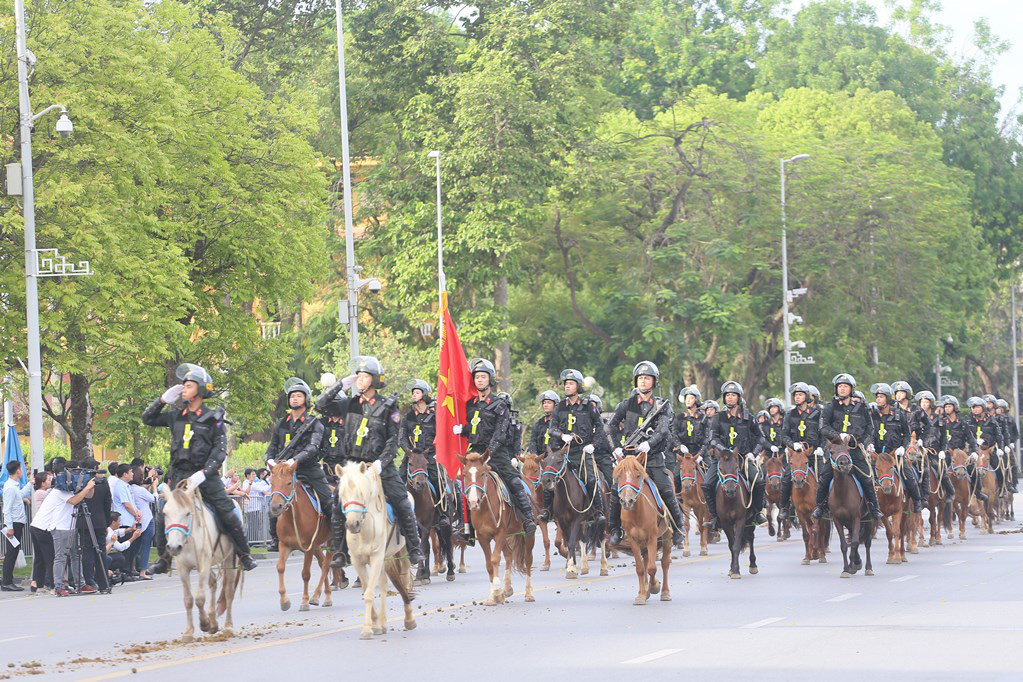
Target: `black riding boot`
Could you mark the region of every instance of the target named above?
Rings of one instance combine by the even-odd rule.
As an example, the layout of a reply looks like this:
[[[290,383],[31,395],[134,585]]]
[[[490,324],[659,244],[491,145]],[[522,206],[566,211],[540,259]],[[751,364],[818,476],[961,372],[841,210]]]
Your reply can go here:
[[[955,488],[947,471],[941,476],[941,483],[946,494],[945,500],[952,500],[955,495]]]
[[[716,486],[704,483],[701,487],[707,505],[710,518],[703,523],[704,527],[712,531],[719,529],[719,525],[716,508]]]
[[[988,496],[983,491],[979,475],[975,467],[969,472],[970,475],[971,487],[976,498],[982,502],[988,501]]]
[[[789,508],[791,504],[792,484],[791,476],[783,477],[780,499],[778,519],[779,523],[783,522],[789,518]]]
[[[227,534],[231,540],[243,569],[249,571],[255,568],[256,564],[251,555],[249,546],[241,519],[237,514],[231,513],[219,519],[223,525]]]
[[[406,547],[409,561],[412,566],[417,566],[423,562],[425,558],[421,551],[419,529],[412,506],[406,497],[397,504],[392,504],[397,517],[398,524],[402,534],[406,540]]]
[[[331,568],[336,568],[343,569],[348,562],[347,549],[347,541],[345,529],[345,521],[344,516],[337,503],[336,498],[332,498],[331,502],[332,514],[330,521],[330,534],[331,546],[334,551],[334,555],[331,564]]]
[[[882,517],[879,506],[876,489],[872,479],[868,476],[863,476],[862,479],[860,474],[856,473],[854,474],[860,482],[863,491],[869,514],[874,521],[880,520]],[[919,495],[919,490],[917,487],[917,495]]]
[[[151,574],[158,574],[167,573],[170,567],[171,562],[166,550],[166,541],[164,516],[161,509],[154,517],[154,545],[157,551],[158,559],[155,563],[151,565],[148,572]]]
[[[752,489],[750,514],[754,525],[758,525],[768,522],[764,512],[765,500],[765,485],[762,479],[758,479]]]
[[[606,523],[605,506],[602,492],[598,483],[594,481],[590,484],[595,489],[593,492],[593,504],[591,522],[598,524]]]
[[[924,505],[928,503],[929,499],[931,483],[930,478],[930,467],[925,463],[920,467],[921,471],[920,484],[921,495],[924,501]]]
[[[672,519],[672,543],[678,548],[683,548],[685,538],[684,529],[684,521],[678,499],[674,495],[670,495],[664,500]]]
[[[529,498],[525,490],[519,481],[515,479],[508,487],[512,503],[518,513],[522,522],[524,534],[531,535],[536,531],[536,525],[533,518],[532,509]]]
[[[610,515],[610,541],[612,545],[620,545],[623,539],[623,533],[621,523],[621,506],[620,501],[617,496],[612,496]]]
[[[832,478],[832,473],[830,468],[824,467],[821,471],[817,490],[816,503],[816,507],[812,515],[813,518],[821,520],[830,520],[831,518],[828,502],[828,498],[830,491],[830,485]]]
[[[913,509],[914,513],[920,513],[923,508],[923,501],[920,487],[917,481],[915,474],[911,465],[906,464],[904,467],[903,480],[907,491],[910,497],[913,501]]]
[[[544,487],[542,491],[543,499],[543,507],[537,520],[543,523],[547,523],[552,519],[553,509],[554,490],[549,490]]]

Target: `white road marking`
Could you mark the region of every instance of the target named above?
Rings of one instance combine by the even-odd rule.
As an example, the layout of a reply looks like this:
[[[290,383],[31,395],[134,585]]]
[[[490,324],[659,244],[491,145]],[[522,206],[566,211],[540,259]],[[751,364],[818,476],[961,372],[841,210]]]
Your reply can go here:
[[[941,564],[944,566],[955,566],[960,565],[966,563],[966,560],[956,560]]]
[[[36,637],[38,635],[28,635],[24,636],[20,636],[9,638],[4,639],[0,639],[0,643],[4,643],[22,640]]]
[[[784,617],[771,617],[773,618],[768,618],[748,624],[739,627],[742,629],[750,629],[759,628],[765,626],[784,620]]]
[[[919,577],[919,574],[911,574],[890,580],[890,582],[905,582]]]
[[[181,615],[186,612],[183,610],[179,610],[171,612],[157,614],[153,614],[140,617],[142,619],[148,619],[164,617],[176,615]]]
[[[824,601],[833,603],[842,602],[856,597],[861,596],[862,593],[846,593],[831,598]]]
[[[631,659],[622,662],[623,665],[634,664],[640,664],[645,663],[679,653],[683,650],[673,648],[671,649],[665,649],[653,652],[649,654]]]

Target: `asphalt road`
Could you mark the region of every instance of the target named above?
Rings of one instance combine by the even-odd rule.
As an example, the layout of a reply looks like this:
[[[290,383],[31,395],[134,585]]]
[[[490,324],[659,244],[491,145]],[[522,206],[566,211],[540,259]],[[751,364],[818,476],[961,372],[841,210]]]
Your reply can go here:
[[[680,675],[727,676],[731,680],[862,680],[873,674],[892,674],[900,680],[938,680],[982,676],[986,681],[1023,679],[1023,523],[1002,523],[990,537],[969,526],[967,540],[923,549],[903,565],[886,565],[885,541],[874,543],[874,575],[840,579],[841,564],[835,540],[829,563],[801,566],[802,544],[798,537],[780,543],[757,530],[759,574],[729,581],[725,546],[711,545],[709,556],[683,558],[676,551],[670,578],[673,601],[632,606],[637,586],[631,558],[612,559],[609,577],[599,577],[594,563],[588,576],[564,580],[564,561],[556,557],[551,572],[534,573],[535,604],[522,601],[524,577],[514,577],[515,594],[505,606],[483,606],[488,590],[480,549],[467,550],[468,573],[420,588],[415,605],[419,627],[403,631],[399,598],[389,599],[390,633],[361,642],[362,596],[350,588],[334,594],[334,606],[298,612],[301,581],[294,557],[286,579],[293,604],[291,612],[279,611],[275,567],[268,561],[246,576],[245,591],[235,608],[236,637],[222,641],[174,642],[185,626],[180,586],[177,577],[122,586],[111,595],[66,598],[2,595],[0,605],[0,677],[105,680],[144,674],[148,680],[292,679],[307,673],[314,680],[359,679],[431,680],[451,677],[488,680],[632,677],[678,679]]]

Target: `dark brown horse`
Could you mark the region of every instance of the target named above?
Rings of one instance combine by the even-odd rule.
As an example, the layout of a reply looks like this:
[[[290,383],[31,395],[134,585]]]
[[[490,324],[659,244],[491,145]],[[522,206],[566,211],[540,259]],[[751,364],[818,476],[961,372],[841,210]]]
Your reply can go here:
[[[576,579],[580,574],[577,564],[577,557],[581,558],[581,574],[587,574],[589,569],[586,554],[579,549],[583,540],[584,523],[592,517],[595,499],[587,493],[580,479],[572,469],[568,456],[569,445],[560,449],[554,450],[549,447],[543,461],[543,470],[541,476],[541,486],[547,491],[554,492],[553,505],[553,517],[564,540],[563,550],[566,557],[566,579]],[[603,563],[601,575],[607,575],[605,554],[601,550],[601,558]],[[599,494],[599,486],[594,484],[594,495]]]
[[[718,450],[719,483],[716,493],[716,504],[718,519],[726,535],[731,553],[731,561],[728,576],[733,579],[741,579],[739,557],[742,551],[748,547],[749,551],[749,574],[756,574],[760,571],[757,566],[754,545],[754,527],[749,519],[751,501],[751,484],[759,473],[754,465],[746,466],[746,460],[737,450]],[[742,470],[746,467],[745,478]]]
[[[660,594],[661,601],[671,601],[668,580],[668,573],[671,561],[672,536],[669,517],[665,508],[659,511],[654,495],[647,482],[646,457],[644,453],[638,456],[628,454],[615,466],[613,474],[622,508],[622,527],[626,535],[629,550],[634,557],[639,586],[638,593],[634,600],[633,605],[643,605],[647,603],[650,594]],[[663,584],[657,581],[657,547],[660,546]]]
[[[489,605],[503,604],[513,593],[511,575],[513,571],[526,574],[525,602],[535,602],[531,581],[532,557],[535,534],[526,534],[499,477],[488,466],[489,453],[469,452],[459,458],[463,464],[462,471],[463,489],[472,525],[475,529],[478,542],[483,552],[490,580],[490,592],[484,604]],[[500,564],[502,556],[506,559],[503,586],[500,577]]]
[[[870,550],[874,527],[873,521],[864,520],[867,516],[867,506],[852,472],[854,466],[848,443],[829,443],[828,447],[833,467],[833,478],[828,499],[834,525],[839,537],[843,560],[842,578],[849,578],[863,567],[859,552],[859,545],[863,543],[866,559],[866,575],[873,575]]]
[[[696,458],[692,453],[676,454],[680,469],[680,485],[679,498],[682,508],[685,525],[685,540],[683,550],[683,556],[690,556],[689,532],[690,528],[690,511],[695,518],[700,538],[700,556],[708,555],[708,542],[710,531],[702,525],[710,518],[709,509],[701,487],[704,482],[704,472]]]
[[[818,485],[818,473],[815,467],[810,466],[809,451],[806,447],[798,451],[788,447],[787,456],[792,478],[792,501],[803,537],[805,552],[801,565],[807,565],[813,560],[817,560],[821,563],[827,563],[825,553],[827,524],[820,524],[811,516],[816,504],[816,497]]]
[[[304,553],[302,574],[303,582],[303,594],[300,611],[308,611],[310,604],[318,606],[320,591],[324,590],[324,608],[332,605],[329,575],[329,565],[333,556],[333,550],[322,551],[321,547],[330,537],[329,523],[326,518],[316,510],[309,496],[299,484],[295,471],[295,466],[280,462],[269,465],[270,471],[271,496],[269,510],[271,516],[277,518],[277,531],[279,546],[277,569],[279,576],[280,607],[282,611],[289,610],[291,603],[287,596],[284,577],[287,559],[292,551],[296,549]],[[309,596],[309,583],[311,575],[311,562],[314,557],[320,565],[321,575],[312,597]],[[320,506],[329,504],[329,500],[319,500]],[[333,513],[341,513],[339,509]]]
[[[532,501],[537,508],[543,508],[543,494],[541,485],[542,459],[540,455],[532,453],[528,453],[518,457],[521,464],[521,474],[530,484]],[[544,548],[544,561],[539,570],[544,572],[549,571],[551,563],[550,549],[551,545],[548,526],[546,523],[537,523],[542,535]]]
[[[780,510],[780,505],[784,472],[784,462],[781,454],[767,456],[764,460],[763,468],[765,479],[765,490],[768,503],[767,515],[769,535],[776,536],[773,513],[774,509]],[[777,535],[777,541],[782,542],[790,537],[790,523],[787,518],[783,521],[779,521]]]
[[[942,545],[942,534],[943,526],[948,529],[949,536],[951,540],[951,521],[948,512],[950,510],[951,500],[947,499],[945,489],[941,482],[945,472],[945,461],[940,459],[936,468],[929,463],[929,457],[925,455],[923,465],[929,467],[929,480],[926,503],[929,515],[930,533],[928,546]]]
[[[407,454],[409,458],[406,486],[413,499],[414,509],[425,559],[417,568],[416,585],[430,584],[430,572],[431,528],[436,530],[439,543],[440,554],[446,563],[446,581],[455,581],[455,569],[453,557],[451,518],[444,519],[447,510],[454,505],[454,501],[448,493],[448,476],[437,464],[441,490],[433,491],[430,484],[427,468],[430,464],[424,454],[419,451],[412,451]]]

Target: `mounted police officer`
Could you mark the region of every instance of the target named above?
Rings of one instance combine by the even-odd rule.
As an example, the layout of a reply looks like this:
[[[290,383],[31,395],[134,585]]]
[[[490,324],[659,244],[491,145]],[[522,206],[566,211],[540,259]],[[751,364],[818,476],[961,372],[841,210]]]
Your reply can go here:
[[[749,513],[755,526],[767,522],[764,512],[765,485],[762,477],[755,475],[756,457],[766,448],[762,432],[745,406],[743,387],[738,382],[726,381],[721,387],[725,411],[718,414],[709,428],[709,446],[716,450],[735,450],[746,457],[747,480],[751,485],[751,502]],[[709,468],[702,487],[711,517],[704,525],[712,529],[719,527],[716,510],[716,490],[718,483],[718,463],[716,457]],[[754,473],[749,473],[752,467]]]
[[[968,399],[967,404],[971,411],[971,415],[966,424],[974,433],[978,447],[982,446],[993,447],[989,464],[995,472],[997,485],[1000,489],[1003,484],[1003,469],[1008,463],[1004,461],[1004,454],[1005,438],[1000,424],[995,415],[989,412],[984,399],[975,396]],[[1003,461],[1003,466],[999,466],[995,458]]]
[[[877,403],[877,412],[874,420],[872,439],[867,446],[867,451],[871,453],[893,453],[898,463],[905,488],[913,502],[913,513],[920,513],[923,508],[923,499],[914,468],[904,459],[899,460],[905,453],[905,448],[910,442],[911,434],[909,424],[909,413],[897,405],[893,406],[894,392],[891,385],[876,382],[870,389]]]
[[[699,408],[702,397],[700,391],[694,384],[681,389],[677,398],[684,409],[675,415],[672,425],[673,445],[672,451],[684,454],[690,454],[694,457],[702,457],[705,453],[707,445],[708,420]],[[682,484],[676,473],[676,485]]]
[[[820,409],[810,404],[811,397],[808,384],[802,382],[794,382],[789,389],[794,406],[787,411],[781,427],[782,446],[800,452],[807,452],[809,468],[814,471],[819,471],[823,454],[821,447],[820,426]],[[792,491],[791,470],[786,459],[782,485],[781,498],[779,504],[779,522],[788,518]]]
[[[545,390],[540,397],[540,406],[543,413],[532,425],[526,447],[526,452],[542,456],[546,454],[547,447],[550,443],[551,439],[549,428],[555,407],[560,399],[559,395],[553,390]]]
[[[893,393],[893,399],[894,403],[893,407],[897,407],[910,415],[914,410],[910,398],[912,394],[912,389],[910,384],[903,380],[899,380],[892,383],[890,387]]]
[[[980,501],[986,501],[987,497],[980,486],[978,474],[974,465],[977,459],[976,449],[978,444],[975,430],[965,421],[959,418],[959,400],[954,396],[944,395],[943,416],[939,425],[936,446],[939,450],[938,456],[940,461],[946,461],[946,452],[956,449],[961,449],[970,453],[970,462],[968,469],[974,494]]]
[[[811,407],[816,408],[820,408],[820,393],[818,388],[812,384],[808,384],[809,395],[808,402]]]
[[[515,409],[512,397],[508,392],[498,392],[496,397],[507,402],[509,410],[509,426],[508,439],[511,455],[514,460],[521,454],[522,448],[522,444],[523,426],[519,417],[519,411]]]
[[[499,475],[506,485],[512,504],[522,520],[524,532],[529,535],[535,531],[536,524],[533,518],[529,497],[521,484],[518,472],[512,463],[514,446],[509,402],[491,393],[496,384],[496,370],[491,362],[482,358],[475,358],[468,364],[477,394],[466,402],[466,424],[454,424],[452,428],[454,435],[465,435],[469,442],[469,450],[480,453],[489,452],[488,464]]]
[[[397,396],[393,394],[383,399],[378,390],[385,386],[384,368],[374,356],[362,356],[357,360],[353,390],[344,419],[347,462],[379,462],[381,483],[386,500],[393,507],[401,533],[405,537],[409,561],[414,567],[425,560],[420,547],[420,538],[413,508],[408,498],[405,485],[394,464],[398,446],[398,435],[401,419],[397,406]]]
[[[434,440],[436,435],[436,405],[433,398],[430,385],[424,380],[414,379],[411,385],[410,395],[412,403],[408,411],[401,420],[398,440],[399,446],[406,454],[398,471],[403,482],[408,480],[409,460],[409,453],[414,452],[421,453],[427,461],[426,474],[437,501],[446,492],[441,488],[439,471]],[[449,520],[446,514],[440,514],[440,523],[444,526],[449,525]]]
[[[345,534],[344,517],[339,508],[336,486],[335,466],[346,464],[346,440],[344,430],[344,419],[347,412],[349,399],[344,389],[345,385],[350,386],[354,379],[353,375],[344,382],[335,382],[330,378],[331,385],[315,400],[315,410],[322,416],[321,423],[324,429],[320,447],[322,465],[327,478],[333,485],[329,502],[331,541],[335,553],[330,566],[337,568],[343,568],[347,562],[347,539]]]
[[[558,402],[554,410],[549,427],[550,437],[557,444],[556,449],[568,445],[568,465],[577,474],[593,500],[592,520],[598,524],[606,521],[603,499],[598,481],[594,453],[600,440],[604,440],[609,448],[608,437],[605,431],[598,406],[588,398],[579,395],[583,381],[583,375],[577,369],[564,369],[560,375],[565,397]],[[544,489],[544,507],[539,520],[546,523],[551,519],[554,491]]]
[[[924,390],[917,393],[914,397],[915,408],[910,419],[910,429],[919,449],[927,451],[927,463],[931,466],[925,466],[926,475],[922,481],[929,481],[931,467],[936,472],[940,472],[940,484],[945,490],[945,499],[950,501],[954,496],[954,487],[951,481],[947,467],[942,467],[938,455],[938,433],[940,412],[936,409],[936,401],[932,392]],[[925,487],[922,482],[923,489],[930,490],[930,482]]]
[[[1006,442],[1007,458],[1009,462],[1012,479],[1010,490],[1017,492],[1019,472],[1018,453],[1016,451],[1019,438],[1019,431],[1015,420],[1010,413],[1008,401],[998,398],[996,405],[996,411],[1003,419],[1003,431]]]
[[[832,378],[835,394],[834,399],[821,410],[820,431],[823,438],[835,443],[844,442],[849,446],[849,454],[853,463],[853,474],[861,485],[869,513],[873,519],[879,520],[881,516],[870,470],[862,451],[862,444],[870,441],[873,431],[872,419],[868,407],[862,400],[855,400],[853,390],[856,384],[855,379],[850,374],[841,373]],[[817,506],[813,513],[814,519],[829,518],[828,499],[833,472],[830,462],[830,452],[823,465],[817,495]]]
[[[653,392],[659,377],[659,370],[653,362],[643,361],[636,364],[633,371],[634,388],[629,397],[619,403],[607,423],[607,433],[614,446],[613,455],[619,461],[625,454],[622,446],[635,434],[640,433],[639,441],[635,446],[638,453],[646,453],[646,471],[657,490],[672,518],[673,544],[680,546],[684,539],[682,515],[665,461],[665,453],[670,451],[672,415],[670,404],[664,404],[664,399],[654,396]],[[610,524],[612,545],[620,544],[622,540],[621,517],[621,507],[617,497],[613,497]],[[647,418],[655,410],[660,410],[651,419]]]
[[[234,503],[230,500],[218,471],[226,456],[225,412],[222,406],[210,410],[202,401],[213,392],[213,383],[208,371],[197,365],[186,363],[177,367],[176,376],[181,382],[167,390],[142,412],[142,423],[152,427],[165,427],[170,429],[170,468],[166,482],[173,490],[183,480],[190,489],[198,486],[205,504],[212,508],[219,524],[234,546],[242,566],[247,571],[255,567],[240,516]],[[170,558],[166,555],[166,537],[162,510],[157,513],[154,537],[159,559],[149,570],[156,574],[167,572]]]
[[[599,425],[600,431],[595,437],[594,441],[595,449],[592,456],[595,461],[596,465],[606,484],[612,505],[619,504],[617,488],[614,484],[613,470],[614,466],[614,458],[612,453],[613,443],[606,435],[607,431],[607,425],[606,420],[601,412],[603,405],[601,398],[595,394],[590,394],[589,398],[596,408],[601,417]]]

